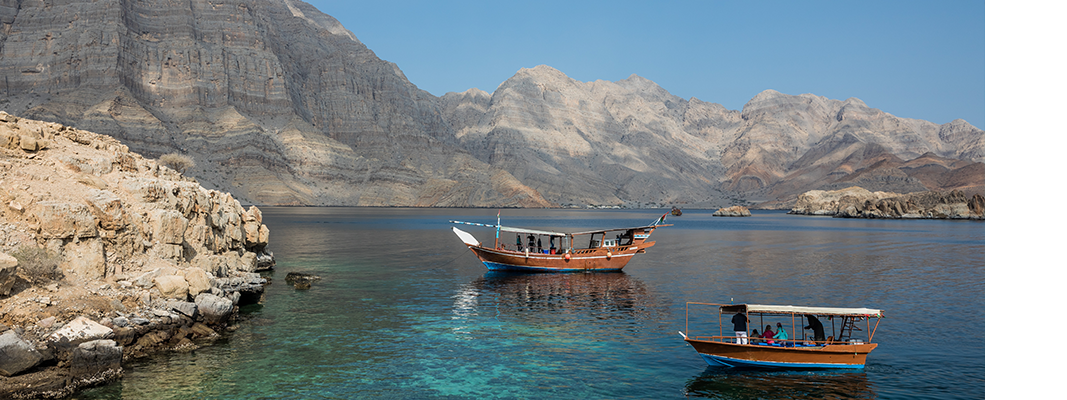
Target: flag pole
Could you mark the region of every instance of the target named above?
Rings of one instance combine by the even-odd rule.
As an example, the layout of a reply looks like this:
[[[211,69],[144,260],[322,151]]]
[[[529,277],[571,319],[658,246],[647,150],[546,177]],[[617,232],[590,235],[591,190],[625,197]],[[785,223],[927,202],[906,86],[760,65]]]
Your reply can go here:
[[[500,210],[498,209],[497,221],[496,228],[496,236],[494,246],[494,248],[499,248],[499,243],[500,223]]]

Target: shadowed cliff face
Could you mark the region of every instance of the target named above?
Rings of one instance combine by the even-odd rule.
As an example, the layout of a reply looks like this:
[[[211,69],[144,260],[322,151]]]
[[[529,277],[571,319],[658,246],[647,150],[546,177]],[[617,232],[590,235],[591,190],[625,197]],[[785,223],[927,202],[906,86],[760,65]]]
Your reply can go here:
[[[437,98],[411,84],[396,65],[379,59],[333,18],[298,0],[143,1],[47,2],[0,0],[0,108],[19,116],[57,122],[114,136],[134,150],[152,157],[176,151],[194,157],[197,168],[187,172],[208,187],[229,191],[242,200],[266,204],[537,207],[572,204],[675,204],[702,208],[793,198],[806,190],[860,185],[872,190],[984,188],[984,166],[955,173],[967,163],[940,162],[941,168],[903,169],[902,163],[928,153],[948,160],[984,162],[984,132],[959,119],[944,125],[892,116],[853,98],[841,101],[809,94],[788,95],[769,90],[757,94],[740,112],[695,99],[685,100],[636,75],[620,81],[579,82],[548,66],[522,69],[491,94],[474,89]]]
[[[486,203],[520,206],[545,206],[550,204],[508,174],[485,165],[451,144],[454,134],[442,118],[436,98],[412,85],[395,65],[379,59],[335,20],[296,0],[228,1],[173,1],[23,2],[4,0],[0,2],[0,20],[4,25],[0,62],[6,104],[0,106],[14,114],[82,127],[118,137],[132,149],[153,156],[176,151],[192,155],[200,167],[188,172],[210,186],[226,189],[256,203],[304,204],[459,206]]]

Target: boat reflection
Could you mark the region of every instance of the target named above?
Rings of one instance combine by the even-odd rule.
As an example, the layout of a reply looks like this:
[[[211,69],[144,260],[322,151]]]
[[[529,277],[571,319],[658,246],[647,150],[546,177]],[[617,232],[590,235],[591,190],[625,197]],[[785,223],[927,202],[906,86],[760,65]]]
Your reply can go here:
[[[686,396],[717,399],[755,399],[778,398],[801,399],[872,399],[877,397],[869,382],[865,372],[818,371],[781,371],[727,368],[709,366],[702,374],[691,379],[686,383],[685,390]]]
[[[647,319],[656,311],[652,305],[650,292],[644,283],[623,272],[548,274],[536,274],[490,271],[483,276],[462,287],[454,298],[453,311],[460,314],[476,312],[480,301],[484,307],[490,300],[496,311],[510,314],[531,312],[548,313],[586,313],[598,319]]]

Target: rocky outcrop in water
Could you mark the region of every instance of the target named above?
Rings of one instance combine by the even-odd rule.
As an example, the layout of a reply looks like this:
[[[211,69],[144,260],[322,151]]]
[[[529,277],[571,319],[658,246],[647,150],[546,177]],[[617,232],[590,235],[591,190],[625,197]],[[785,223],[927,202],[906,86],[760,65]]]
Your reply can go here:
[[[121,361],[163,350],[192,349],[210,342],[231,326],[238,305],[257,302],[267,281],[256,272],[273,267],[273,257],[268,249],[269,231],[256,207],[245,208],[230,195],[201,187],[196,181],[132,152],[113,138],[53,123],[17,118],[0,111],[0,219],[0,355],[0,397],[64,397],[81,387],[105,382],[121,375]]]
[[[904,194],[881,192],[871,192],[859,187],[854,187],[833,191],[813,190],[798,196],[795,207],[788,213],[803,215],[823,215],[850,218],[933,219],[967,219],[984,220],[984,196],[976,194],[969,196],[958,190],[946,192],[932,191]]]
[[[732,217],[749,217],[752,215],[750,210],[746,207],[737,205],[723,208],[719,209],[712,214],[713,216]]]

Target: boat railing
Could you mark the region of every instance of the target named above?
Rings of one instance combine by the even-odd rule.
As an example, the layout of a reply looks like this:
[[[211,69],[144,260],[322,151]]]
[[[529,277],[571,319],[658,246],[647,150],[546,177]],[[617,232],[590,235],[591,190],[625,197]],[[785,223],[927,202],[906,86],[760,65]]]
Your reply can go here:
[[[807,339],[777,339],[757,337],[744,337],[747,341],[747,345],[785,347],[820,347],[828,345],[858,345],[865,344],[862,340],[856,339],[852,339],[848,341],[843,341],[835,340],[831,337],[823,341],[818,341]],[[687,336],[688,339],[732,344],[737,344],[738,336],[695,336]]]

